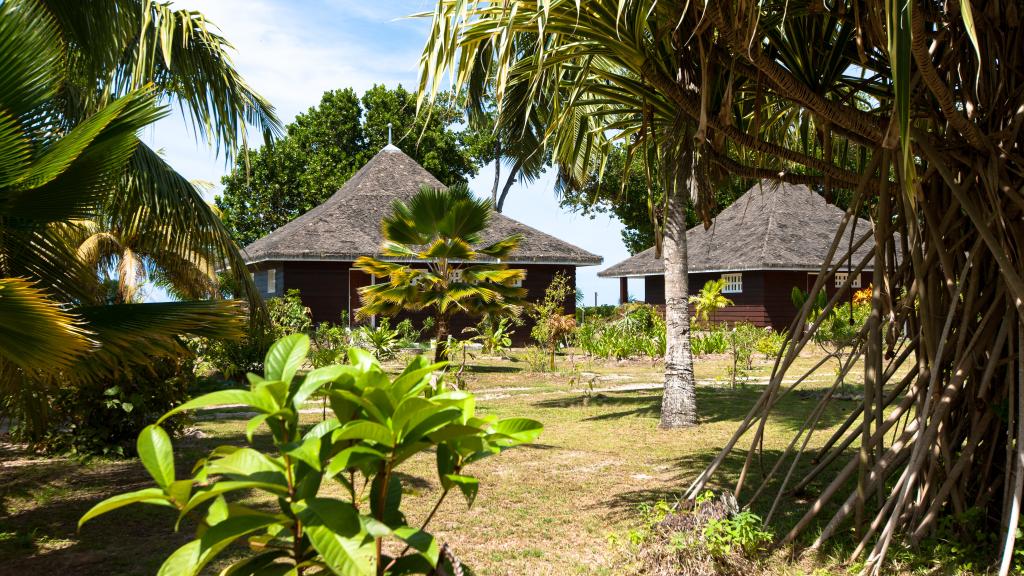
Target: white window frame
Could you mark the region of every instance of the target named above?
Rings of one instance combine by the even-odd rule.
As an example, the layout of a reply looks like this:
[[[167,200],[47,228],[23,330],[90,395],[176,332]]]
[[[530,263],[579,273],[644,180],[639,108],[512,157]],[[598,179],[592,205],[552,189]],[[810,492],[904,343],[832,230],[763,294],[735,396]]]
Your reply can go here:
[[[459,282],[463,282],[463,271],[460,267],[452,271],[451,280],[452,283]]]
[[[524,269],[521,277],[513,281],[511,284],[512,287],[519,288],[523,287],[526,276],[527,271]]]
[[[275,267],[267,270],[267,293],[272,294],[276,292],[277,284],[276,271]]]
[[[722,291],[723,294],[729,294],[742,293],[743,289],[742,275],[741,271],[736,273],[729,273],[723,274],[721,278],[726,281]]]
[[[836,272],[834,278],[834,284],[835,288],[842,288],[849,276],[849,272]],[[861,287],[861,278],[859,274],[856,274],[851,284],[851,288],[857,289]]]

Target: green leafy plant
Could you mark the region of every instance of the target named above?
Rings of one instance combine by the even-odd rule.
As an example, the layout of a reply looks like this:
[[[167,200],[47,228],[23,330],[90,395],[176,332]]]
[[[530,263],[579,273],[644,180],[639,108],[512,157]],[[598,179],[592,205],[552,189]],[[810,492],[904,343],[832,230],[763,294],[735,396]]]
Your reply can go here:
[[[761,518],[750,511],[742,511],[728,518],[708,520],[703,533],[705,545],[709,553],[716,557],[726,556],[736,551],[741,552],[748,557],[753,557],[762,552],[773,539],[773,534],[765,529]]]
[[[754,346],[758,352],[764,355],[766,359],[778,356],[784,348],[787,338],[786,332],[777,332],[770,327],[766,327],[761,330],[761,333]]]
[[[620,359],[641,356],[657,357],[665,355],[666,333],[665,323],[654,307],[643,303],[632,303],[622,306],[617,317],[609,320],[594,318],[587,320],[576,332],[576,342],[585,353],[595,357]]]
[[[355,339],[359,345],[365,347],[379,360],[386,360],[394,358],[401,342],[401,335],[397,329],[391,328],[389,319],[385,317],[377,318],[376,326],[368,325],[361,326],[355,333]]]
[[[495,318],[489,315],[483,318],[476,326],[465,329],[466,333],[475,334],[473,339],[482,345],[482,353],[488,355],[505,356],[512,344],[513,327],[515,320],[507,317]]]
[[[194,372],[195,354],[185,353],[177,358],[155,358],[150,364],[128,366],[111,378],[42,390],[41,394],[48,405],[53,424],[40,441],[39,447],[52,451],[85,457],[96,455],[122,457],[134,455],[134,440],[143,428],[164,413],[185,401],[196,380]],[[167,421],[165,427],[171,435],[179,433],[187,423],[183,415]]]
[[[738,378],[742,376],[752,369],[753,355],[756,344],[761,335],[760,330],[751,323],[742,322],[734,325],[727,335],[731,357],[730,374],[732,386],[735,387]]]
[[[358,349],[349,350],[350,364],[327,366],[299,375],[309,349],[309,337],[298,333],[275,342],[267,355],[265,376],[249,374],[250,390],[222,390],[196,398],[174,409],[139,434],[137,445],[140,459],[157,486],[115,496],[95,505],[79,519],[79,527],[95,517],[137,502],[176,508],[180,521],[189,515],[198,519],[197,536],[167,557],[159,574],[197,574],[226,548],[240,539],[247,541],[250,551],[224,569],[224,574],[296,574],[331,573],[349,576],[436,574],[438,565],[451,574],[454,555],[425,530],[432,514],[418,527],[409,526],[402,509],[402,480],[396,471],[414,455],[433,452],[441,491],[438,504],[454,489],[460,491],[471,506],[479,489],[478,479],[466,474],[466,466],[511,447],[535,440],[543,428],[536,420],[477,417],[472,394],[447,390],[438,371],[443,367],[418,356],[393,380],[369,353]],[[258,413],[245,427],[249,446],[221,445],[195,464],[191,477],[176,468],[172,441],[161,424],[180,412],[227,403],[239,403]],[[307,399],[323,396],[331,408],[331,417],[313,426],[303,427],[298,416]],[[270,497],[274,510],[256,509],[228,499],[250,491]],[[272,449],[262,451],[252,446],[253,435],[264,425],[271,435]],[[385,540],[397,541],[398,554],[385,553]]]
[[[717,328],[691,337],[691,349],[694,355],[699,356],[704,356],[710,354],[723,354],[729,350],[729,340],[724,329]]]
[[[716,312],[728,306],[734,305],[732,301],[722,295],[726,282],[725,278],[720,278],[716,280],[709,280],[696,295],[690,296],[689,302],[694,305],[695,311],[695,320],[697,325],[705,328],[709,326]]]
[[[312,335],[312,344],[310,356],[310,361],[313,367],[317,368],[342,361],[345,357],[352,340],[352,334],[343,318],[343,323],[338,325],[325,322],[318,324]]]
[[[546,289],[544,298],[529,309],[529,316],[534,320],[534,325],[531,330],[531,337],[539,344],[547,349],[549,354],[549,369],[554,370],[555,355],[559,346],[563,344],[567,338],[573,334],[576,328],[575,317],[564,315],[564,307],[567,300],[574,292],[567,275],[562,272],[557,272]]]
[[[289,289],[280,297],[271,298],[267,300],[267,306],[272,325],[272,334],[274,338],[278,338],[297,333],[308,333],[312,327],[311,312],[302,302],[299,289]]]
[[[403,310],[428,312],[434,317],[436,332],[435,362],[443,359],[443,345],[448,339],[451,317],[458,312],[479,315],[516,309],[527,291],[512,284],[524,277],[524,270],[510,268],[501,262],[518,248],[522,238],[515,234],[481,247],[482,233],[488,228],[493,210],[489,201],[475,198],[465,184],[459,184],[446,189],[421,188],[408,202],[395,201],[392,213],[384,218],[381,224],[384,240],[381,253],[387,260],[364,256],[356,260],[355,267],[383,281],[359,289],[362,305],[356,313],[363,317],[397,313]]]

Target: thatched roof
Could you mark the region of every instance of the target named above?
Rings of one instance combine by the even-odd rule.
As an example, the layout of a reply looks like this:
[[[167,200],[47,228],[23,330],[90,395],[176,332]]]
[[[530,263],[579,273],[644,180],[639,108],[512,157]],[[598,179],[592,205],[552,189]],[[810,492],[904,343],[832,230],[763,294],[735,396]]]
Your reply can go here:
[[[843,210],[826,202],[824,198],[803,185],[781,184],[766,181],[756,185],[718,215],[709,228],[699,225],[687,231],[688,272],[719,272],[772,269],[819,271],[844,216]],[[602,277],[634,277],[664,274],[664,262],[656,257],[653,247],[598,273]],[[837,251],[837,257],[846,253],[851,232],[857,239],[872,228],[867,220],[858,219],[855,229],[848,225],[847,238]],[[870,239],[859,249],[854,258],[854,266],[874,248]]]
[[[380,256],[382,237],[380,226],[382,218],[390,213],[394,200],[407,200],[417,193],[422,185],[443,188],[443,184],[414,160],[392,144],[378,153],[325,202],[244,248],[243,255],[247,264],[269,261],[313,260],[352,261],[363,255]],[[493,213],[490,224],[483,236],[484,245],[516,233],[523,235],[521,246],[507,262],[514,264],[551,263],[581,266],[599,264],[603,261],[601,257],[523,224],[499,213]]]

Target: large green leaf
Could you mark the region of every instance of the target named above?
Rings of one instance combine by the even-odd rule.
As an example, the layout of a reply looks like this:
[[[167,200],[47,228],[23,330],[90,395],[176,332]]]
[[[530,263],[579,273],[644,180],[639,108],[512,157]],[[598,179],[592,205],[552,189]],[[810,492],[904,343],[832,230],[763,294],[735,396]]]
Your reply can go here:
[[[326,564],[337,574],[345,576],[365,576],[373,573],[372,559],[374,552],[373,541],[363,530],[358,511],[352,504],[335,499],[321,498],[312,498],[304,502],[305,507],[299,511],[300,518],[304,519],[306,523],[305,530],[313,545],[321,555]]]
[[[292,334],[281,339],[273,344],[267,354],[265,362],[265,377],[269,380],[279,380],[290,384],[295,374],[304,362],[308,353],[310,344],[309,337],[303,334]]]
[[[269,413],[276,411],[278,407],[269,401],[265,396],[257,394],[249,390],[227,389],[209,393],[184,403],[167,412],[158,420],[158,424],[176,414],[186,411],[213,406],[239,404],[262,412]]]
[[[29,370],[49,370],[55,367],[68,367],[89,350],[93,344],[81,318],[67,312],[34,283],[20,278],[0,278],[0,317],[4,318],[0,325],[0,354],[16,365]]]
[[[394,446],[394,436],[391,430],[384,425],[369,421],[363,420],[351,422],[334,432],[332,438],[335,442],[348,439],[363,440],[369,440],[388,447]]]
[[[158,576],[194,576],[200,573],[203,567],[225,548],[240,537],[270,526],[278,522],[277,517],[261,515],[242,515],[230,517],[208,528],[199,539],[191,541],[178,549],[167,558],[158,572]]]
[[[174,507],[169,501],[161,488],[147,488],[140,490],[117,495],[102,501],[91,508],[79,519],[78,524],[79,530],[85,522],[96,517],[121,507],[136,503],[145,503]]]
[[[167,489],[175,480],[175,470],[172,444],[169,435],[160,426],[150,425],[143,429],[138,438],[137,445],[138,454],[145,468],[161,488]]]

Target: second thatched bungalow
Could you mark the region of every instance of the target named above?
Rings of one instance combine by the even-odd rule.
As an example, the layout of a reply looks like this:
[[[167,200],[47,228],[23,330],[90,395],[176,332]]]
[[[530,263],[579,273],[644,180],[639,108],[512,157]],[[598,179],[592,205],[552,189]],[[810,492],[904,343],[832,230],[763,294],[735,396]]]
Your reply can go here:
[[[806,186],[763,182],[754,186],[717,216],[709,228],[699,225],[687,231],[689,294],[696,294],[708,280],[723,278],[727,281],[723,293],[735,304],[715,313],[714,321],[728,323],[744,321],[781,330],[788,328],[797,311],[790,296],[794,287],[809,291],[815,282],[844,216],[843,210],[826,202],[824,198]],[[665,304],[664,262],[651,247],[598,273],[599,277],[620,279],[620,302],[629,299],[627,279],[632,278],[643,279],[645,301],[652,304]],[[829,297],[847,281],[849,272],[839,271],[826,281]],[[855,270],[862,259],[873,251],[873,242],[868,241],[855,252],[851,267],[844,265],[841,269]],[[859,218],[848,230],[857,239],[871,230],[871,223]],[[851,281],[854,290],[868,285],[872,276],[869,267]],[[849,247],[849,242],[842,242],[837,254],[845,254]]]

